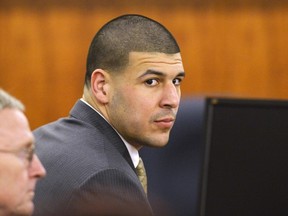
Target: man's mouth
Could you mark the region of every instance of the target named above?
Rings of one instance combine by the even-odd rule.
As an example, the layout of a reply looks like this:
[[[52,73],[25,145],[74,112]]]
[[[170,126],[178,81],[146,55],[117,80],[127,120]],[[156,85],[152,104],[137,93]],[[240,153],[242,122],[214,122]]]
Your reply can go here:
[[[168,129],[172,127],[174,123],[175,119],[172,117],[163,117],[165,118],[158,119],[154,121],[155,123],[158,127]]]

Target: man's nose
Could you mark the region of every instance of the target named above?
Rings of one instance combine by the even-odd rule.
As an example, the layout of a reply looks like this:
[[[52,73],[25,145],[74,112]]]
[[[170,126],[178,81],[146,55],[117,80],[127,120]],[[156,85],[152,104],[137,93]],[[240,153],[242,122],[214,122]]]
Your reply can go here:
[[[46,171],[44,167],[40,161],[37,155],[35,154],[34,154],[31,164],[29,168],[29,176],[31,177],[38,178],[42,178],[46,175]]]
[[[179,106],[180,99],[181,93],[180,87],[175,86],[173,83],[170,83],[166,85],[163,91],[163,96],[161,102],[161,107],[176,108]]]

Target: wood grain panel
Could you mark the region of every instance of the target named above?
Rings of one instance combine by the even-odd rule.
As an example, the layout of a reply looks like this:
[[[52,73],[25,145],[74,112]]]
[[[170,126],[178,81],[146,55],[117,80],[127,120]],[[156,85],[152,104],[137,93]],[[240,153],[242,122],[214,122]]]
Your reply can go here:
[[[42,5],[31,5],[29,1],[20,2],[14,1],[5,4],[1,1],[0,18],[0,86],[6,89],[19,98],[26,104],[28,117],[33,128],[66,115],[77,98],[81,98],[84,79],[86,56],[90,42],[96,31],[106,22],[116,16],[126,13],[138,13],[149,16],[161,22],[174,34],[180,45],[187,77],[183,84],[183,95],[215,94],[248,97],[275,98],[287,99],[288,95],[287,81],[288,82],[287,64],[288,48],[288,9],[285,2],[278,2],[278,7],[266,7],[265,1],[258,1],[258,5],[247,3],[236,8],[237,1],[233,1],[235,6],[229,4],[225,7],[223,1],[201,3],[197,4],[179,3],[172,2],[152,5],[148,0],[148,4],[125,3],[116,7],[110,6],[98,6],[87,0],[91,7],[84,6],[78,7],[76,1],[72,1],[69,7],[64,6],[68,4],[66,0],[60,4],[55,1],[46,1],[46,8]]]

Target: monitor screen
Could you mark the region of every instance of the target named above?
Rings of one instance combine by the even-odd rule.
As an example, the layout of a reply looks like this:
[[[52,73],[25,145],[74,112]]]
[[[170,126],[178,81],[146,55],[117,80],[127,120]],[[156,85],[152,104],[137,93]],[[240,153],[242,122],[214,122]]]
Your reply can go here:
[[[206,137],[203,161],[199,211],[200,216],[288,216],[288,101],[242,99],[208,98],[206,110]]]

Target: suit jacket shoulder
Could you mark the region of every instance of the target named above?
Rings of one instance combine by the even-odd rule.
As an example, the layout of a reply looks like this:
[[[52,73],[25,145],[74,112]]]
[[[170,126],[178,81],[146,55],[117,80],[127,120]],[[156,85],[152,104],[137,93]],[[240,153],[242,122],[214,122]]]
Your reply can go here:
[[[114,203],[114,209],[126,209],[123,204],[134,203],[147,212],[151,212],[150,206],[135,172],[131,158],[124,144],[119,136],[113,128],[97,112],[79,100],[72,109],[69,117],[60,119],[52,123],[43,126],[37,129],[33,132],[35,136],[37,145],[36,152],[47,171],[47,176],[37,184],[35,196],[35,205],[34,216],[58,215],[82,213],[78,215],[84,215],[83,209],[89,210],[87,214],[98,212],[113,208],[105,208],[104,203]]]

